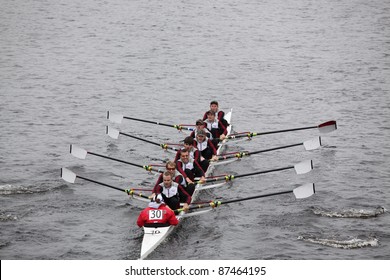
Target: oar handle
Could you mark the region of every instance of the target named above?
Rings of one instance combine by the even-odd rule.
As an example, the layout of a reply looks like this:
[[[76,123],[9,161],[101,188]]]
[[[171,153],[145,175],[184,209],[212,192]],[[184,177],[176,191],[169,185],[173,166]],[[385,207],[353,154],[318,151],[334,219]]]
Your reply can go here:
[[[219,161],[221,161],[233,158],[241,158],[245,156],[249,156],[250,155],[249,152],[245,151],[241,151],[243,152],[238,152],[233,154],[223,155],[218,156],[217,159]]]
[[[192,211],[192,210],[204,208],[209,207],[211,207],[211,204],[212,202],[208,203],[199,204],[195,205],[191,205],[188,207],[188,211]],[[174,210],[174,212],[176,215],[179,214],[179,213],[184,211],[184,208],[181,208]]]
[[[141,197],[146,199],[150,199],[150,197],[139,192],[135,192],[133,189],[130,189],[126,190],[126,193],[131,196],[134,197],[132,196],[136,196]]]

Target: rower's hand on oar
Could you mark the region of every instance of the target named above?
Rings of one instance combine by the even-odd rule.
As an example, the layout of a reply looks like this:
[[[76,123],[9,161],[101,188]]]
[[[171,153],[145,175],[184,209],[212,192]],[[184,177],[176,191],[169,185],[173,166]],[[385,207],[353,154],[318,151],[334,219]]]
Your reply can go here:
[[[200,184],[204,184],[206,181],[206,179],[203,175],[198,182]]]
[[[209,160],[212,161],[218,161],[218,156],[217,155],[213,155],[211,159]]]
[[[155,193],[152,193],[148,198],[152,200],[154,200],[156,195]]]
[[[182,208],[184,212],[188,212],[189,210],[189,205],[186,203],[184,203]]]
[[[222,135],[221,134],[219,138],[222,142],[226,137],[226,136],[227,135],[223,134]]]
[[[188,177],[187,176],[186,181],[188,184],[193,184],[194,182]]]

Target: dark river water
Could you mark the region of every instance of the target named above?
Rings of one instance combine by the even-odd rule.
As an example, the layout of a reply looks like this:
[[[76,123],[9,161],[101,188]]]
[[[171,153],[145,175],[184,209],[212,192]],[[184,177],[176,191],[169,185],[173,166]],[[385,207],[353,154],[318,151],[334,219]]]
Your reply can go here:
[[[0,13],[0,129],[0,259],[119,260],[138,259],[143,233],[136,225],[138,214],[146,205],[121,192],[80,180],[71,185],[60,178],[60,169],[65,166],[79,175],[122,188],[130,187],[150,189],[158,178],[139,168],[91,156],[83,160],[71,157],[68,145],[73,144],[93,152],[141,164],[161,164],[163,159],[172,159],[174,155],[148,143],[121,136],[117,141],[104,134],[108,124],[122,131],[160,143],[177,143],[189,134],[167,127],[126,120],[120,125],[110,123],[105,116],[107,111],[133,117],[173,124],[193,124],[209,107],[209,101],[216,99],[225,112],[233,108],[232,123],[235,131],[258,132],[317,125],[328,120],[337,120],[338,130],[322,136],[323,147],[311,152],[299,147],[259,154],[217,168],[215,174],[239,174],[288,166],[309,159],[313,159],[314,171],[298,176],[291,170],[235,179],[230,186],[202,192],[200,200],[229,199],[292,189],[299,185],[312,182],[316,183],[316,195],[299,201],[289,194],[221,206],[210,213],[185,219],[167,240],[150,255],[149,259],[168,259],[373,260],[390,258],[389,196],[390,180],[390,1],[299,1],[219,1],[154,1],[99,0],[73,1],[16,0],[2,1]],[[260,136],[229,146],[229,151],[253,151],[302,142],[319,135],[318,129]]]

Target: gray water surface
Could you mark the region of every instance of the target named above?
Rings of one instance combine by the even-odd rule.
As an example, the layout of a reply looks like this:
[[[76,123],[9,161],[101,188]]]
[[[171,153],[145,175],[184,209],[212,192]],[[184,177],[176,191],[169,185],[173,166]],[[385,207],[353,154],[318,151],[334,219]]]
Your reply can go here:
[[[114,140],[105,135],[105,125],[160,143],[181,141],[187,134],[166,127],[125,120],[121,125],[111,124],[106,118],[107,111],[145,119],[175,124],[192,124],[208,110],[210,100],[217,99],[225,113],[232,107],[234,130],[257,132],[316,125],[329,120],[337,120],[338,131],[322,135],[323,147],[309,152],[300,147],[260,154],[218,168],[216,173],[239,174],[288,166],[311,158],[314,163],[314,171],[298,176],[291,170],[235,180],[231,186],[202,193],[200,200],[229,199],[292,189],[301,184],[316,183],[316,196],[297,202],[291,194],[223,206],[206,215],[189,218],[151,255],[150,259],[389,259],[390,219],[385,209],[389,209],[390,165],[390,109],[390,32],[390,1],[210,1],[90,1],[72,1],[16,0],[2,1],[0,13],[0,129],[0,259],[138,259],[143,233],[134,223],[144,204],[128,198],[124,193],[80,180],[71,185],[60,178],[60,167],[66,167],[80,175],[123,188],[134,187],[150,189],[158,178],[141,169],[91,156],[82,161],[69,155],[69,145],[74,144],[91,151],[142,164],[161,164],[163,159],[171,159],[173,155],[147,143],[124,137]],[[319,135],[317,129],[256,137],[229,147],[229,151],[253,151],[302,142]]]

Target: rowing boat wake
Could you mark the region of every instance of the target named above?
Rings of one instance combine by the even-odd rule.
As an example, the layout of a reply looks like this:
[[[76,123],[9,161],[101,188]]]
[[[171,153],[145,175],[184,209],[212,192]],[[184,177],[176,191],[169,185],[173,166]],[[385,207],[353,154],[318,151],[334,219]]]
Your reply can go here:
[[[330,247],[345,249],[354,249],[366,247],[375,247],[379,246],[379,241],[377,238],[373,237],[364,237],[362,238],[352,237],[345,239],[338,239],[334,237],[326,238],[320,238],[313,236],[308,235],[306,236],[300,236],[299,235],[298,240],[302,240],[308,242],[322,245]]]
[[[386,212],[386,210],[383,206],[379,206],[379,207],[372,209],[357,209],[335,210],[330,210],[317,207],[312,207],[311,210],[315,215],[334,218],[371,218],[376,217]]]
[[[67,188],[68,187],[64,184],[60,184],[62,185],[57,187],[52,187],[52,185],[51,185],[43,183],[42,184],[36,185],[16,185],[10,184],[0,185],[0,195],[24,195],[29,194],[44,193],[63,188]]]

